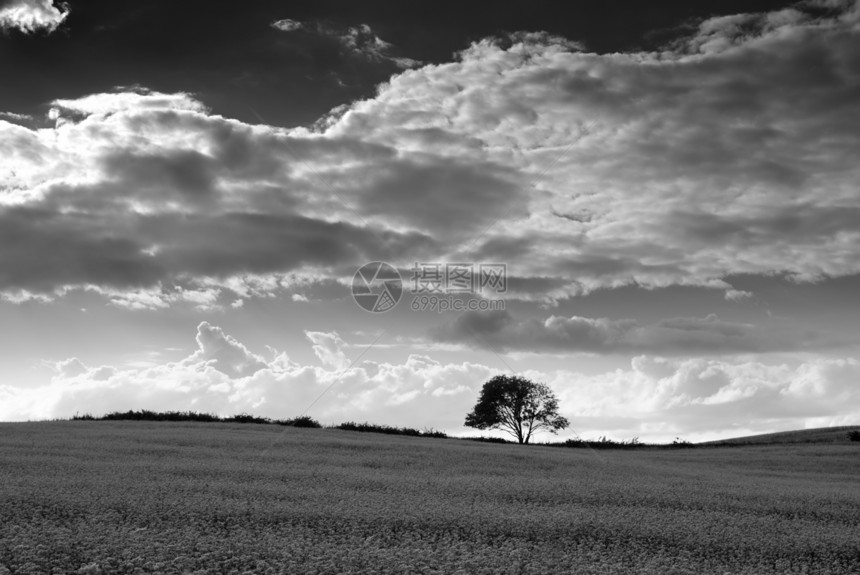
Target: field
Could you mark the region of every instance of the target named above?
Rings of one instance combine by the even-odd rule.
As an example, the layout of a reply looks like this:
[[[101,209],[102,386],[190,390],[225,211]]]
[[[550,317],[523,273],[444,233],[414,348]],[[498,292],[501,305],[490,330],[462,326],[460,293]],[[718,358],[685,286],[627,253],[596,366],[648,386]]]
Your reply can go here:
[[[843,426],[787,431],[741,437],[711,442],[706,444],[726,444],[735,445],[768,444],[807,443],[848,443],[848,432],[858,430],[858,426]]]
[[[548,448],[247,424],[75,421],[0,425],[0,574],[106,573],[475,574],[715,574],[860,573],[860,444],[811,444],[628,451]]]

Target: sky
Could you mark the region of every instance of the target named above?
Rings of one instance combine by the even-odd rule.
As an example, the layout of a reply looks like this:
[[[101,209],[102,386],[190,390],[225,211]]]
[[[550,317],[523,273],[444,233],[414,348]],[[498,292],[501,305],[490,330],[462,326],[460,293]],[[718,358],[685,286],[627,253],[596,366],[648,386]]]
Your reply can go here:
[[[0,0],[0,394],[0,421],[38,420],[138,409],[249,413],[278,419],[307,414],[326,424],[355,421],[475,434],[462,425],[484,382],[499,374],[518,374],[550,385],[572,425],[558,437],[696,441],[792,429],[855,424],[860,420],[860,56],[860,2],[836,0],[498,2],[213,2]]]

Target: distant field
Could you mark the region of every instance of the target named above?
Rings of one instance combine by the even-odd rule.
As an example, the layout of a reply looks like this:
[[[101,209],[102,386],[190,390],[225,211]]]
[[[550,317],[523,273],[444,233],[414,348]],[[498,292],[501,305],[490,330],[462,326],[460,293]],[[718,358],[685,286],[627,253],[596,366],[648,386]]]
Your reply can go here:
[[[706,442],[702,445],[717,444],[774,444],[797,443],[849,443],[848,432],[854,430],[860,430],[860,426],[844,426],[842,427],[830,427],[780,432],[733,438],[719,441]]]
[[[246,424],[75,421],[0,425],[0,574],[104,573],[477,574],[718,574],[860,574],[860,444],[799,444],[682,450],[602,451],[494,444]]]

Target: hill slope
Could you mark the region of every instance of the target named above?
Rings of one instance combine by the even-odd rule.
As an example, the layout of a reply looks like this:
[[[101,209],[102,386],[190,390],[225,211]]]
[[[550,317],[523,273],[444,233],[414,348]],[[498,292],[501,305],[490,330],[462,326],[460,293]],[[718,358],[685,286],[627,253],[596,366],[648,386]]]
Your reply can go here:
[[[62,573],[123,574],[242,573],[264,575],[340,575],[344,573],[514,575],[573,573],[584,575],[721,575],[860,574],[855,535],[860,524],[860,494],[855,485],[860,472],[860,445],[778,445],[763,449],[698,449],[600,452],[263,425],[180,422],[78,421],[0,425],[0,573]]]
[[[727,439],[707,442],[702,442],[701,445],[743,445],[814,443],[849,443],[848,432],[854,430],[860,430],[860,425],[852,426],[829,427],[799,430],[795,430],[748,436]]]

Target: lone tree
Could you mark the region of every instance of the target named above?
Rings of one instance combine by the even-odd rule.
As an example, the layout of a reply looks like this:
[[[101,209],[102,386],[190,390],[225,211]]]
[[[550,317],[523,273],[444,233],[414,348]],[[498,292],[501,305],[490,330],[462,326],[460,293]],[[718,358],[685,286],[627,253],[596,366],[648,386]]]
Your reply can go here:
[[[558,401],[548,386],[519,376],[510,376],[500,375],[492,378],[484,384],[477,403],[471,412],[466,416],[465,425],[479,429],[501,429],[516,437],[520,444],[527,444],[535,431],[544,430],[554,433],[569,426],[568,420],[558,414]]]

